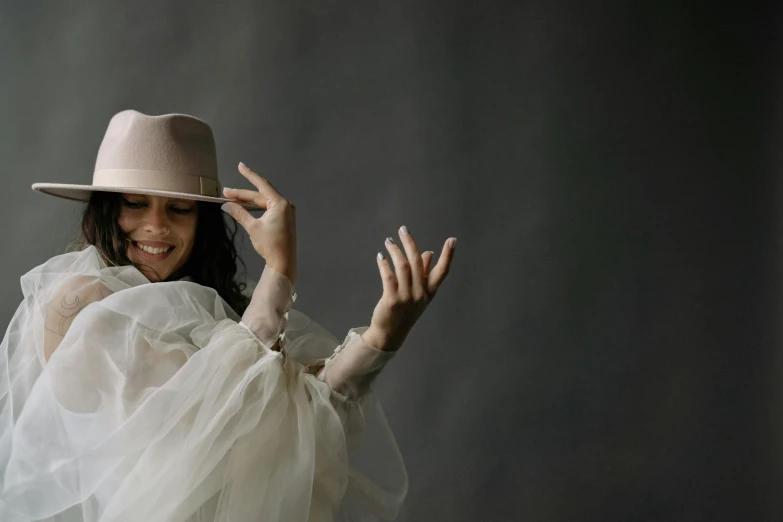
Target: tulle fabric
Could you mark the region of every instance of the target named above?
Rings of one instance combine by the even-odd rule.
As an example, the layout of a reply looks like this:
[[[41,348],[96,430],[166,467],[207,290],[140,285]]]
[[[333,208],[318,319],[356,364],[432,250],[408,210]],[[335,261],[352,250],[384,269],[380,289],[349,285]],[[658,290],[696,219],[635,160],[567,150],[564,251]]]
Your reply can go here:
[[[367,521],[395,519],[407,490],[407,474],[397,446],[373,390],[358,399],[348,399],[312,374],[342,343],[298,310],[290,310],[281,353],[264,348],[214,290],[188,281],[150,283],[135,267],[106,267],[92,246],[85,250],[55,257],[21,277],[24,298],[10,323],[0,347],[0,519],[4,522],[53,521],[63,522],[176,521]],[[48,362],[44,355],[44,329],[57,327],[47,308],[64,283],[97,287],[102,298],[81,309]],[[342,345],[362,330],[351,330]]]

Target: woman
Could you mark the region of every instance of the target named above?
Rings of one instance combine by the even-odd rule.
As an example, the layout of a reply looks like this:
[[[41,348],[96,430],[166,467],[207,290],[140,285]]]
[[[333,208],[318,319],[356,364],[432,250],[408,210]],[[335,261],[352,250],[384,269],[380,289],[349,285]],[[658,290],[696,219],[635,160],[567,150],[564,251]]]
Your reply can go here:
[[[430,270],[432,252],[421,253],[405,227],[400,230],[401,249],[389,237],[385,246],[395,265],[377,256],[384,291],[368,327],[352,329],[342,343],[292,307],[297,270],[295,208],[265,180],[241,163],[239,170],[257,190],[219,188],[214,141],[209,125],[188,115],[151,116],[125,110],[112,118],[98,154],[92,185],[33,184],[35,191],[88,202],[83,218],[82,237],[75,250],[49,260],[21,277],[24,299],[10,323],[0,349],[0,521],[110,521],[393,520],[407,491],[407,476],[398,449],[371,388],[372,381],[394,355],[448,273],[454,242],[448,240],[437,264]],[[237,258],[233,238],[215,202],[247,231],[254,247],[267,263],[249,299],[234,280]],[[265,209],[258,219],[249,210]]]

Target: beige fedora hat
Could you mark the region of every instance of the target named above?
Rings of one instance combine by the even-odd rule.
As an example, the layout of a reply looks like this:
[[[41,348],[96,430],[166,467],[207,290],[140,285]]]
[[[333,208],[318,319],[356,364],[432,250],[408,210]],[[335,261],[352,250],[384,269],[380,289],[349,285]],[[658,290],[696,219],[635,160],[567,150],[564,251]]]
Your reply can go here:
[[[235,202],[250,210],[261,209],[257,205],[221,197],[222,189],[218,179],[216,147],[211,127],[205,122],[192,116],[183,114],[146,115],[134,110],[125,110],[114,115],[110,121],[98,152],[91,185],[48,183],[33,183],[32,190],[63,198],[87,202],[94,191],[144,194],[218,203]]]

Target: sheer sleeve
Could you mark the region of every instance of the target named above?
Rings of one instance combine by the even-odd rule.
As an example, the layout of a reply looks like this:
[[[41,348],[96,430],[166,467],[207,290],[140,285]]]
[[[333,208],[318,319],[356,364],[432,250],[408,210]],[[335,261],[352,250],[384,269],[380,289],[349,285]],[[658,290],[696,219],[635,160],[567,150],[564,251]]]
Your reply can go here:
[[[11,321],[0,349],[0,520],[11,522],[50,520],[65,522],[280,520],[285,521],[379,520],[394,519],[407,486],[407,477],[393,436],[371,391],[362,398],[361,409],[366,420],[360,449],[350,447],[334,390],[307,371],[295,354],[314,354],[321,358],[339,342],[306,316],[290,308],[285,322],[276,322],[282,351],[270,350],[270,338],[261,339],[213,290],[187,281],[150,284],[134,267],[105,267],[92,249],[56,257],[22,277],[24,299]],[[76,282],[77,295],[90,301],[75,314],[51,313],[51,303],[75,291],[66,282]],[[47,351],[47,331],[64,321],[69,323],[55,349]],[[387,452],[374,462],[374,451]]]
[[[288,313],[297,297],[292,283],[285,275],[266,265],[263,270],[261,278],[253,290],[250,303],[243,315],[240,324],[253,334],[261,344],[270,349],[279,350],[280,335],[283,335],[287,323]]]
[[[319,335],[323,342],[302,342],[303,338],[298,335],[300,326],[309,322],[309,318],[292,309],[292,318],[286,340],[285,351],[307,366],[303,369],[320,382],[328,385],[330,402],[339,417],[345,433],[349,466],[349,485],[339,509],[339,520],[354,521],[396,520],[408,490],[408,476],[404,461],[376,393],[370,385],[397,352],[384,352],[365,343],[360,336],[368,327],[352,328],[341,344],[335,337],[330,344],[328,334]]]
[[[259,282],[252,294],[253,300],[244,315],[240,324],[253,334],[263,346],[281,349],[286,356],[300,364],[306,376],[328,386],[327,397],[342,425],[345,437],[349,467],[349,481],[346,493],[340,506],[340,520],[363,521],[394,520],[408,491],[408,478],[403,459],[376,395],[370,386],[397,352],[380,350],[365,343],[361,335],[368,327],[352,328],[342,343],[303,314],[290,308],[297,297],[291,282],[282,274],[266,266]]]
[[[343,398],[360,398],[368,392],[373,382],[388,363],[393,359],[397,352],[380,350],[366,343],[361,336],[368,327],[351,329],[345,339],[324,362],[324,366],[316,374],[320,380],[325,382]]]

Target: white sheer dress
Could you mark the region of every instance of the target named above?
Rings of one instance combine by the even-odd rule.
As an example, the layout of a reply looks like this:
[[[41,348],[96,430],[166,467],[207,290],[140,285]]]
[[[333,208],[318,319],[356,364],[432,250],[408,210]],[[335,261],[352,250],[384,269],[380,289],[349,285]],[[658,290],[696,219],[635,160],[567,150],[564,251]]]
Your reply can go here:
[[[6,330],[0,349],[0,521],[117,522],[236,521],[359,521],[394,520],[408,489],[406,468],[370,383],[395,352],[382,352],[362,342],[362,328],[351,329],[343,343],[291,306],[296,297],[287,278],[267,267],[254,291],[254,306],[240,318],[213,289],[185,280],[151,284],[135,267],[107,267],[94,248],[56,256],[21,277],[24,298]]]

